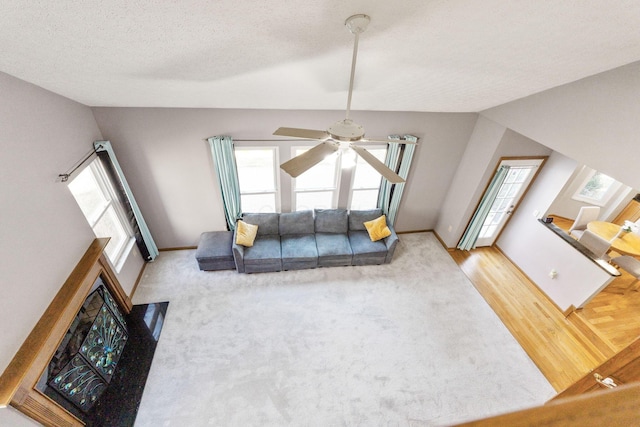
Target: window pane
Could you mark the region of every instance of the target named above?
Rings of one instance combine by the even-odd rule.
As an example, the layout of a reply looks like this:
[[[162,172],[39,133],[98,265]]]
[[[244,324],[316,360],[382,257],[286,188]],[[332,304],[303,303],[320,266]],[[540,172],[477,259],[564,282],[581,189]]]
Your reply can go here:
[[[97,237],[112,237],[105,249],[106,252],[112,262],[117,259],[120,251],[121,251],[128,239],[128,235],[119,220],[113,206],[109,206],[105,213],[98,221],[93,228],[94,232]]]
[[[68,186],[76,200],[83,213],[91,225],[93,224],[104,210],[109,201],[95,179],[93,172],[91,167],[86,167]]]
[[[337,160],[338,156],[336,154],[332,154],[316,165],[307,170],[295,179],[295,187],[297,190],[322,189],[335,188],[337,185],[337,173],[336,175]],[[306,152],[309,148],[297,148],[295,151],[296,156]]]
[[[521,183],[526,181],[529,175],[533,170],[535,168],[531,167],[526,167],[528,168],[521,168],[518,176],[516,180],[516,182],[517,182]]]
[[[592,177],[580,191],[579,195],[587,198],[599,201],[603,198],[604,195],[610,187],[614,182],[614,179],[606,175],[599,172],[595,172]]]
[[[379,189],[373,190],[354,190],[352,194],[352,198],[351,202],[350,209],[355,210],[360,210],[375,209],[377,206],[377,204]]]
[[[234,150],[237,164],[239,182],[241,193],[246,193],[266,191],[275,191],[276,187],[274,161],[274,148],[254,149],[255,148],[247,149],[237,148]]]
[[[117,270],[119,262],[123,255],[128,242],[132,240],[133,236],[118,200],[114,195],[114,191],[109,180],[106,176],[98,159],[96,159],[75,178],[68,186],[96,236],[101,237],[109,237],[110,240],[105,249],[106,254]]]
[[[276,199],[274,193],[270,193],[266,194],[241,195],[241,204],[243,212],[253,213],[276,212]]]
[[[355,173],[353,187],[354,189],[363,188],[379,188],[381,181],[381,175],[371,166],[359,156],[357,156]],[[384,148],[367,148],[367,150],[379,160],[384,163],[386,154],[386,147]]]
[[[295,209],[298,211],[302,210],[323,209],[330,209],[335,207],[332,206],[333,196],[333,191],[322,191],[320,192],[308,192],[296,193],[296,205]]]
[[[513,183],[517,178],[519,170],[518,168],[511,168],[508,172],[504,182],[507,183]]]

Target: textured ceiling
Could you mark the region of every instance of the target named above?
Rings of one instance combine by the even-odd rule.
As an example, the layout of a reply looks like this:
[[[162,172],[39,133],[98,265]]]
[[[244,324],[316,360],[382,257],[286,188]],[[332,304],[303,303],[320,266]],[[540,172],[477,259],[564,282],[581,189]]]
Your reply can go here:
[[[613,68],[640,60],[640,1],[512,0],[377,0],[313,0],[296,2],[292,0],[176,0],[170,1],[96,0],[2,0],[0,7],[0,70],[90,106],[132,106],[300,109],[345,109],[353,38],[343,23],[350,14],[365,13],[371,16],[371,25],[361,37],[352,108],[358,110],[429,111],[478,111]]]

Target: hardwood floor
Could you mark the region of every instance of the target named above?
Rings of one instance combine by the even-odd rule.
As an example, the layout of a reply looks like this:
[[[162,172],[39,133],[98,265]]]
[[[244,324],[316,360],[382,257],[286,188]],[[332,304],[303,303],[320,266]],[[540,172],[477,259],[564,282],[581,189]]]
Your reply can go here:
[[[576,381],[636,339],[640,334],[640,292],[627,290],[634,278],[624,272],[582,309],[565,316],[499,249],[492,247],[467,251],[453,250],[450,254],[557,391],[561,391]],[[568,229],[572,223],[563,224],[561,220],[553,220],[559,227]]]
[[[610,357],[599,348],[575,326],[566,319],[561,311],[552,304],[545,295],[496,248],[479,248],[469,251],[451,250],[451,255],[481,294],[556,390],[562,391]]]

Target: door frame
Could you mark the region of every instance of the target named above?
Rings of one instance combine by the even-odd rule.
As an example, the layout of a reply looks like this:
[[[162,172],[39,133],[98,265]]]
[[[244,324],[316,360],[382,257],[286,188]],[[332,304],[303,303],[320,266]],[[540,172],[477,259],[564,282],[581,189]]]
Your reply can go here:
[[[510,214],[506,220],[504,225],[495,237],[494,241],[490,247],[494,246],[496,241],[498,240],[510,221],[513,215],[517,210],[522,200],[524,199],[532,185],[538,177],[538,175],[545,164],[549,156],[505,156],[499,158],[495,167],[486,184],[464,229],[466,231],[473,219],[474,214],[478,209],[482,200],[490,185],[493,177],[497,172],[500,166],[503,161],[520,160],[542,160],[527,187],[522,194],[519,199],[515,204]]]

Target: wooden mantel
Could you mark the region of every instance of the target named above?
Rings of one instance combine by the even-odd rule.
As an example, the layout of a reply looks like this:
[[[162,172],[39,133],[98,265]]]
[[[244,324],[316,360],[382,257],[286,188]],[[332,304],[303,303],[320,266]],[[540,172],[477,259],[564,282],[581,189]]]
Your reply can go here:
[[[97,278],[101,277],[118,305],[124,313],[129,313],[133,305],[122,288],[103,251],[109,240],[108,238],[97,238],[91,244],[16,354],[0,377],[0,409],[10,405],[46,426],[81,426],[85,424],[37,389],[35,387],[89,293]]]

